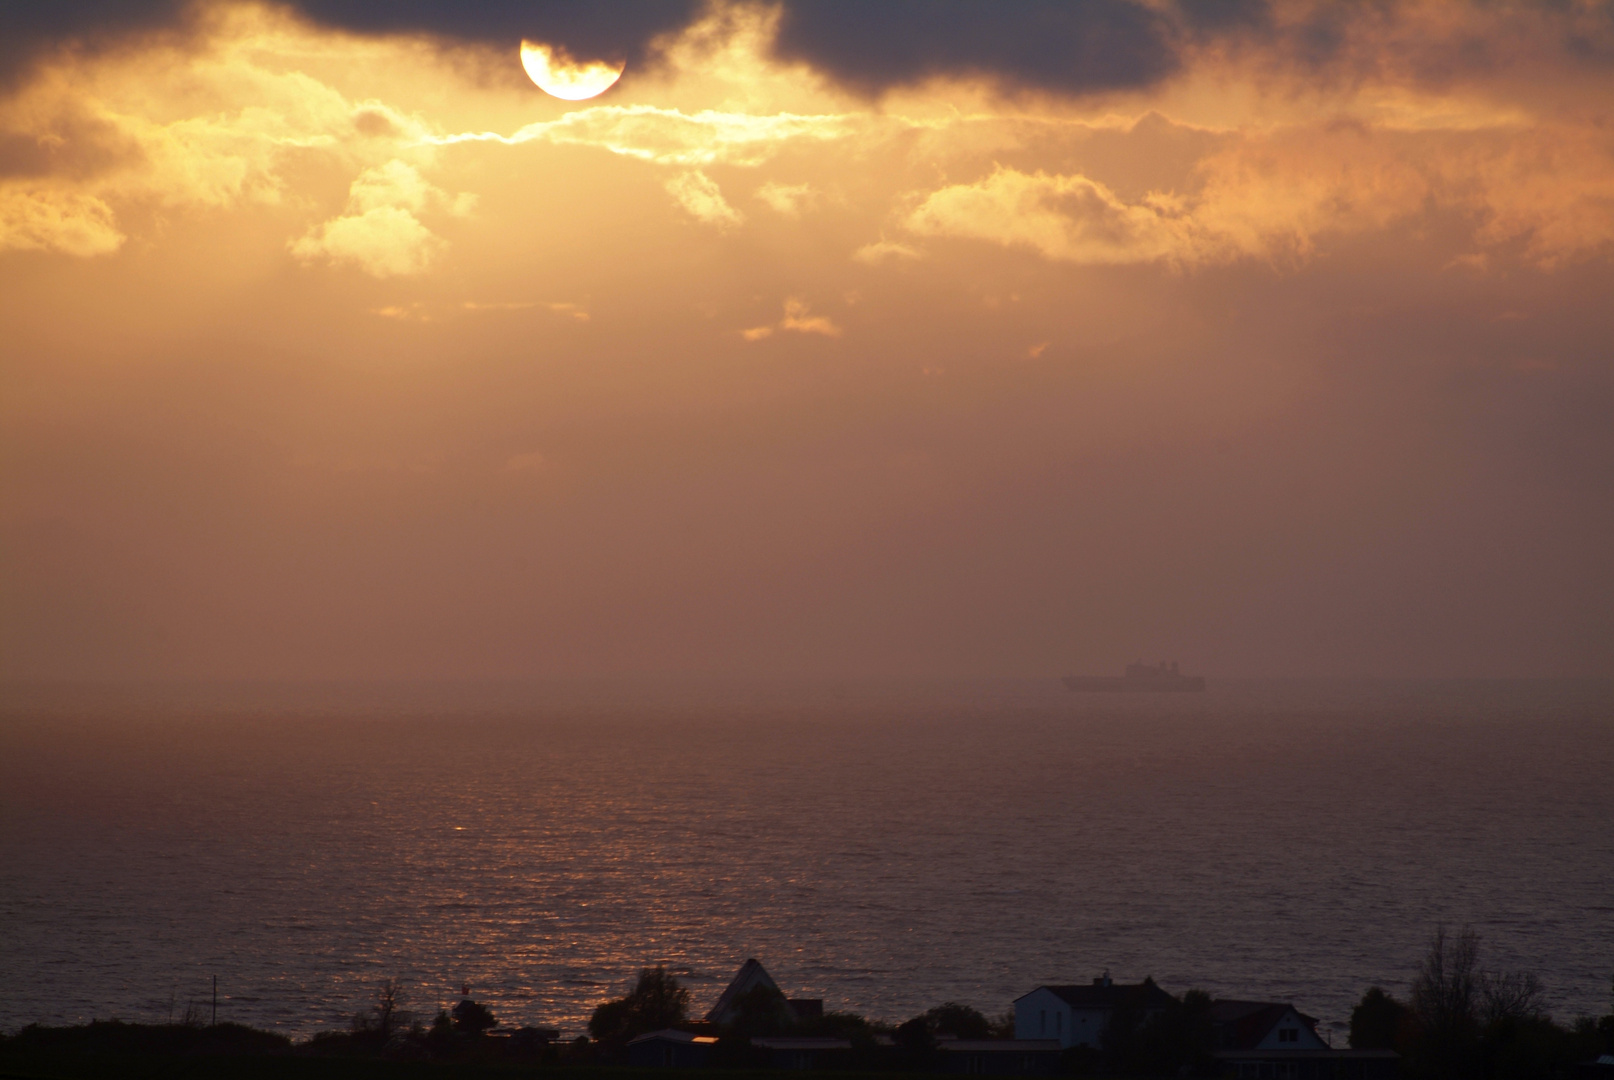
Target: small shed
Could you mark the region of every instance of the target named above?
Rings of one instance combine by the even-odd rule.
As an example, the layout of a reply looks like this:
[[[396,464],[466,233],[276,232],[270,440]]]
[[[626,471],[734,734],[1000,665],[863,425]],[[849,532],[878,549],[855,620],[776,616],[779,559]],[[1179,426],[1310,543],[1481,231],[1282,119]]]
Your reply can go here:
[[[626,1049],[629,1064],[635,1067],[686,1068],[705,1068],[710,1066],[713,1048],[719,1040],[712,1036],[702,1036],[683,1031],[665,1029],[639,1036],[629,1042]]]
[[[817,1070],[847,1066],[853,1044],[848,1039],[833,1037],[789,1036],[771,1036],[767,1037],[753,1037],[750,1041],[751,1047],[766,1054],[767,1068],[786,1070]]]
[[[1058,1040],[1019,1039],[977,1040],[943,1039],[937,1042],[939,1068],[941,1072],[974,1075],[993,1075],[1042,1076],[1055,1075],[1060,1071],[1061,1049]]]

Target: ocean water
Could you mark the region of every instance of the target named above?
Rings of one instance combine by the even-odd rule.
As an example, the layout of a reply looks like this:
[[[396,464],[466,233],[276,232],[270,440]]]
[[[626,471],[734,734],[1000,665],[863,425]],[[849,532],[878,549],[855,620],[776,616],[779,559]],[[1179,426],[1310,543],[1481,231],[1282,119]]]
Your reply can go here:
[[[624,991],[641,965],[668,964],[704,1010],[745,957],[759,957],[789,993],[893,1021],[951,999],[997,1014],[1039,983],[1153,977],[1170,991],[1291,1000],[1335,1031],[1370,984],[1403,993],[1437,924],[1478,930],[1487,967],[1535,971],[1558,1018],[1607,1011],[1614,968],[1614,687],[1607,683],[1215,683],[1205,695],[1072,695],[1050,682],[963,685],[351,687],[5,691],[0,740],[0,1029],[103,1018],[161,1022],[219,989],[219,1016],[300,1036],[344,1024],[383,978],[403,979],[412,1008],[427,1018],[467,984],[505,1023],[557,1025],[575,1036],[596,1003]]]

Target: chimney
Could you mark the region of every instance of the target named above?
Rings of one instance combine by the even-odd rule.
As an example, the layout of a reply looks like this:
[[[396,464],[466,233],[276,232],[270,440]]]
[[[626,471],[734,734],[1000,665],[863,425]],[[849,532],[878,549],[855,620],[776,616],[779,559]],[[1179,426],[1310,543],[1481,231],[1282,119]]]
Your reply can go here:
[[[1096,986],[1107,987],[1112,986],[1112,982],[1109,970],[1107,968],[1102,976],[1094,979],[1092,983]]]

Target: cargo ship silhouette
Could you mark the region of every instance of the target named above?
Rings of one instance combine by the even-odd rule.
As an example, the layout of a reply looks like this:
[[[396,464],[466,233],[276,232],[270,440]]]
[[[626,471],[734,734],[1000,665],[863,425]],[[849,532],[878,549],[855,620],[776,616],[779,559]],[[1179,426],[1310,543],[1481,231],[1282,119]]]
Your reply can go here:
[[[1124,676],[1065,676],[1062,681],[1069,690],[1084,692],[1199,692],[1205,690],[1205,679],[1201,676],[1181,675],[1175,660],[1169,664],[1163,661],[1157,666],[1137,662],[1127,665]]]

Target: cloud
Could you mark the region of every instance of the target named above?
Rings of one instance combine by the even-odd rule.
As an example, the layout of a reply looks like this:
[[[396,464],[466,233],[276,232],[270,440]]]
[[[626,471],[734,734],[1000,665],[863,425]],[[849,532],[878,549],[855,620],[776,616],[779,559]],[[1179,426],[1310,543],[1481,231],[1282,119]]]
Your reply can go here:
[[[544,305],[548,310],[554,313],[567,316],[576,321],[583,322],[589,322],[591,317],[589,312],[578,304],[570,302],[551,302]]]
[[[1552,30],[1574,29],[1596,54],[1605,36],[1590,16],[1450,6],[1442,16],[1392,3],[1373,16],[1334,17],[1342,42],[1329,55],[1381,56],[1383,63],[1325,101],[1257,90],[1217,123],[1188,124],[1180,114],[1200,106],[1168,97],[1135,107],[1179,118],[1136,125],[1123,113],[1081,117],[1068,111],[987,108],[972,112],[844,111],[845,100],[766,59],[773,17],[711,16],[707,32],[744,37],[733,56],[694,32],[664,51],[677,70],[667,94],[681,105],[593,105],[503,133],[441,130],[396,105],[343,93],[339,70],[361,69],[366,94],[388,86],[373,73],[435,60],[430,43],[373,41],[315,31],[277,9],[225,5],[196,7],[187,41],[153,36],[142,50],[56,55],[0,105],[0,244],[84,256],[117,251],[129,209],[301,204],[288,163],[321,160],[359,174],[344,212],[291,244],[298,257],[344,260],[387,275],[418,273],[443,249],[430,213],[467,213],[473,197],[443,195],[422,174],[453,160],[463,144],[587,146],[680,171],[667,186],[682,211],[724,229],[745,219],[703,169],[714,164],[756,168],[790,152],[790,180],[762,177],[754,196],[779,214],[848,209],[854,201],[814,199],[877,161],[890,186],[860,188],[854,206],[876,210],[909,232],[856,249],[853,260],[873,264],[922,257],[917,237],[972,239],[1022,248],[1056,260],[1096,264],[1203,265],[1243,258],[1279,261],[1307,257],[1325,235],[1373,231],[1438,210],[1455,212],[1472,231],[1473,248],[1549,267],[1598,256],[1614,245],[1614,155],[1595,115],[1534,110],[1512,83],[1478,92],[1453,79],[1431,91],[1396,66],[1400,43],[1413,26],[1445,41],[1467,26],[1504,67],[1542,54]],[[1322,7],[1275,8],[1260,20],[1232,19],[1206,33],[1237,35],[1246,51],[1322,23]],[[1208,76],[1238,77],[1244,53],[1194,39]],[[762,104],[733,90],[745,74],[806,89]],[[687,96],[684,79],[712,92],[698,61],[722,55],[721,95]],[[1202,26],[1208,16],[1160,3],[1151,10],[1174,26]],[[913,193],[916,170],[966,179]],[[968,22],[969,5],[942,5],[937,17]],[[1125,152],[1148,165],[1115,167],[1121,140],[1137,144]],[[1011,21],[1053,8],[1029,2]],[[801,176],[810,159],[827,167]]]
[[[826,317],[811,315],[808,307],[800,298],[791,297],[786,300],[784,306],[785,314],[779,325],[782,330],[806,334],[813,334],[830,337],[841,337],[842,329]]]
[[[1166,202],[1127,204],[1104,185],[1080,175],[1067,176],[1000,168],[974,184],[950,185],[929,194],[906,218],[905,225],[918,235],[986,240],[1008,246],[1029,247],[1050,259],[1082,263],[1109,264],[1182,260],[1196,247],[1193,225]]]
[[[112,209],[99,198],[74,192],[7,190],[0,189],[0,249],[47,250],[83,257],[110,254],[121,246],[125,237],[116,227]]]
[[[890,241],[882,240],[859,247],[852,255],[852,260],[869,265],[875,265],[892,259],[903,260],[915,260],[923,258],[923,251],[910,246]]]
[[[701,222],[723,228],[735,226],[744,221],[743,216],[726,202],[717,184],[699,170],[682,172],[665,182],[666,189],[684,210]]]
[[[430,322],[434,320],[424,305],[417,302],[406,305],[391,305],[370,309],[370,313],[385,318],[404,321]]]
[[[829,318],[812,314],[808,305],[798,297],[789,297],[783,303],[783,318],[777,323],[745,329],[739,332],[742,339],[752,343],[772,336],[777,331],[837,338],[842,337],[843,330]]]
[[[191,5],[183,0],[151,0],[127,2],[69,3],[8,3],[0,6],[0,90],[23,74],[42,54],[76,45],[81,50],[122,43],[128,36],[182,26]]]
[[[536,302],[489,302],[465,301],[460,305],[462,309],[470,311],[507,311],[530,310],[538,306]]]
[[[298,0],[289,7],[328,27],[370,35],[429,35],[450,40],[508,46],[524,37],[562,46],[579,58],[615,58],[640,66],[645,62],[657,37],[690,24],[703,8],[702,0],[591,0],[586,5],[562,0],[484,0],[471,4],[434,0],[392,0],[383,4],[346,0]],[[48,3],[10,3],[0,6],[0,81],[26,66],[38,53],[71,45],[81,48],[114,45],[131,35],[185,28],[196,7],[186,0],[61,0]]]
[[[573,302],[547,302],[541,303],[533,301],[517,302],[486,302],[466,301],[461,304],[462,309],[470,311],[516,311],[542,308],[555,314],[565,316],[580,322],[587,322],[591,319],[589,312],[580,305]]]
[[[421,33],[503,46],[525,38],[561,46],[581,60],[600,59],[625,60],[637,66],[646,62],[656,38],[687,26],[700,14],[704,0],[591,0],[582,4],[564,0],[481,0],[471,5],[447,0],[392,0],[386,3],[367,3],[350,0],[298,0],[297,7],[315,20],[337,28],[364,33],[407,34]]]
[[[784,5],[776,48],[781,57],[805,62],[866,94],[939,76],[989,76],[1043,89],[1071,92],[1146,85],[1173,73],[1179,65],[1169,21],[1151,6],[1126,0],[1018,0],[1014,5],[988,0],[805,0]]]
[[[509,136],[486,132],[423,136],[421,142],[428,145],[451,145],[467,142],[496,142],[513,145],[539,141],[560,145],[594,146],[620,155],[661,164],[691,166],[722,164],[757,166],[772,158],[790,141],[802,139],[824,142],[843,139],[873,124],[873,118],[844,115],[757,114],[703,109],[689,115],[677,109],[645,105],[614,106],[607,105],[575,110],[558,119],[530,124]]]
[[[777,212],[790,217],[799,217],[805,208],[816,200],[817,193],[811,185],[806,183],[789,185],[774,181],[767,181],[756,190],[756,197],[764,202]]]
[[[361,214],[340,217],[324,223],[288,246],[292,254],[307,262],[327,257],[331,262],[355,262],[365,272],[377,277],[406,276],[424,272],[435,255],[445,244],[408,211],[398,207],[376,207]]]
[[[1544,268],[1598,256],[1614,247],[1614,148],[1598,136],[1575,126],[1540,124],[1525,129],[1510,125],[1472,131],[1399,132],[1358,125],[1319,124],[1239,137],[1201,161],[1195,169],[1204,186],[1192,199],[1191,215],[1207,250],[1267,257],[1308,254],[1323,234],[1377,232],[1433,212],[1454,212],[1472,223],[1474,244],[1493,249],[1516,246],[1526,260]]]
[[[366,170],[350,186],[350,209],[362,213],[385,207],[397,207],[419,212],[437,190],[423,179],[416,168],[403,161],[395,159],[377,168]]]
[[[1614,15],[1605,3],[1503,4],[1393,0],[1370,4],[1342,4],[1326,0],[1018,0],[880,0],[784,0],[765,9],[778,12],[774,54],[782,61],[807,65],[842,86],[870,95],[932,79],[987,79],[1003,87],[1075,95],[1160,86],[1207,56],[1228,56],[1241,65],[1294,74],[1308,85],[1382,78],[1439,83],[1511,72],[1560,73],[1567,69],[1606,70],[1614,56]],[[559,46],[578,58],[626,61],[630,77],[666,62],[668,45],[722,12],[762,6],[698,0],[593,0],[484,0],[473,5],[442,0],[294,0],[283,7],[324,27],[372,37],[401,36],[508,50],[524,38]],[[14,81],[41,57],[75,51],[90,57],[136,38],[190,34],[210,9],[184,0],[65,0],[0,5],[0,87]]]
[[[1480,245],[1504,245],[1522,241],[1526,258],[1547,269],[1608,253],[1614,249],[1614,145],[1597,129],[1569,128],[1521,132],[1501,146],[1481,144],[1450,159],[1445,182],[1474,203],[1483,222],[1475,238]]]
[[[114,251],[123,237],[116,218],[122,206],[230,208],[245,203],[280,204],[287,188],[280,169],[288,157],[316,151],[347,162],[395,153],[397,141],[419,135],[419,123],[375,101],[357,103],[305,73],[276,66],[308,55],[308,37],[265,8],[214,8],[197,17],[195,31],[209,35],[205,49],[159,39],[148,50],[99,56],[67,54],[39,68],[28,83],[0,100],[0,200],[4,246],[45,248],[84,257]],[[374,205],[407,205],[416,196],[390,189],[355,196]],[[376,175],[375,184],[396,185],[407,177]]]
[[[430,201],[447,197],[423,179],[414,167],[395,159],[378,168],[367,170],[352,182],[346,214],[321,224],[288,246],[293,255],[306,262],[324,258],[336,263],[351,262],[376,278],[422,274],[446,244],[414,216]]]
[[[1124,198],[1108,185],[1084,174],[1055,174],[1000,166],[978,181],[948,185],[920,196],[902,222],[915,235],[977,240],[1031,250],[1048,259],[1090,265],[1156,263],[1184,267],[1257,259],[1280,263],[1308,258],[1325,236],[1375,233],[1443,210],[1471,222],[1473,243],[1490,249],[1515,245],[1527,260],[1547,269],[1614,250],[1614,150],[1594,135],[1571,128],[1412,132],[1379,130],[1359,123],[1320,123],[1246,134],[1228,133],[1192,166],[1185,191],[1155,190]],[[857,255],[867,262],[885,254],[877,247]]]

